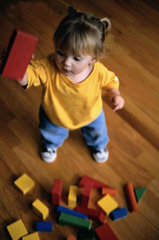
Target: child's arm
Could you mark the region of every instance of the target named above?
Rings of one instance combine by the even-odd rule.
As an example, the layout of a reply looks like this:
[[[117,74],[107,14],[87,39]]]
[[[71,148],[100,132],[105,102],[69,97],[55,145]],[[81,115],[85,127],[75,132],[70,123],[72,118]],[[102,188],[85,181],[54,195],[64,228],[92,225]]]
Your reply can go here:
[[[114,88],[110,89],[107,91],[107,92],[110,97],[110,102],[111,100],[112,106],[113,112],[114,112],[123,108],[125,102],[121,95],[120,94],[119,90]]]

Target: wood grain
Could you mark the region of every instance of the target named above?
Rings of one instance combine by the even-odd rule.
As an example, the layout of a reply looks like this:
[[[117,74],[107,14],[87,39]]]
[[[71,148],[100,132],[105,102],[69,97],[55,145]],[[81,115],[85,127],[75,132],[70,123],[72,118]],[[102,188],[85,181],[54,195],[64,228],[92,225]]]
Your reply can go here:
[[[117,236],[119,240],[132,240],[136,239],[143,240],[159,240],[159,234],[159,160],[159,83],[158,79],[159,71],[159,8],[158,1],[144,0],[138,1],[114,0],[108,1],[82,0],[78,1],[70,0],[29,0],[0,1],[0,52],[7,46],[10,35],[15,27],[40,37],[35,52],[35,59],[40,58],[54,51],[52,40],[52,35],[60,20],[65,16],[68,6],[72,5],[80,11],[91,12],[100,18],[108,16],[112,23],[112,30],[107,40],[106,55],[101,61],[110,69],[114,71],[120,79],[120,90],[126,102],[124,109],[114,114],[108,101],[108,97],[103,91],[103,104],[107,122],[110,140],[108,147],[110,154],[109,162],[102,164],[98,164],[93,161],[87,148],[80,130],[70,132],[69,137],[58,151],[58,159],[52,164],[47,164],[42,161],[39,155],[41,144],[41,139],[38,128],[38,114],[41,96],[41,88],[33,88],[25,91],[12,80],[0,77],[0,197],[0,240],[10,239],[6,226],[21,217],[30,233],[35,231],[35,222],[41,220],[32,212],[31,203],[37,198],[41,199],[50,209],[49,221],[53,221],[54,226],[52,233],[39,234],[41,239],[50,239],[63,240],[72,234],[76,236],[78,229],[71,227],[62,227],[57,224],[57,215],[53,210],[51,204],[51,190],[54,179],[62,179],[63,187],[61,204],[67,206],[67,198],[70,185],[77,185],[80,179],[84,174],[95,178],[117,189],[118,194],[114,197],[121,207],[128,207],[124,191],[124,184],[131,181],[136,188],[145,186],[147,190],[139,204],[139,213],[129,213],[127,218],[114,222],[107,216],[107,221]],[[23,173],[27,173],[36,183],[36,187],[24,197],[15,187],[13,181]],[[99,191],[93,189],[89,206],[98,209],[96,203],[102,195]]]

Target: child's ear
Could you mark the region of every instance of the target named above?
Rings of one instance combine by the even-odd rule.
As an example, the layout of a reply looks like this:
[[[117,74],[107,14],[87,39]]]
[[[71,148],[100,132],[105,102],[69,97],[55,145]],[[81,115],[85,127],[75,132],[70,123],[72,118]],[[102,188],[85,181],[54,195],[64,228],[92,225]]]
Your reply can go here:
[[[97,62],[97,58],[95,57],[93,57],[92,60],[92,64],[95,64]]]

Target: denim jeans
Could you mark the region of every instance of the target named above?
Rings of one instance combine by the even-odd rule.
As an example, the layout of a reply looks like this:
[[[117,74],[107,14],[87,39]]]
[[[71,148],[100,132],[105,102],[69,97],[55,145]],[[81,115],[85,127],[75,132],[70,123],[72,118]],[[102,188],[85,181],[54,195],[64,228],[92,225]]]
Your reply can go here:
[[[45,113],[42,107],[40,107],[39,116],[40,121],[39,128],[42,138],[43,146],[47,148],[57,149],[59,147],[63,144],[64,140],[68,137],[69,133],[69,129],[64,128],[56,125],[51,122]],[[81,130],[85,139],[87,146],[97,151],[105,148],[107,144],[109,139],[108,137],[107,130],[104,113],[103,110],[102,110],[99,116],[93,121],[87,125],[81,128]]]

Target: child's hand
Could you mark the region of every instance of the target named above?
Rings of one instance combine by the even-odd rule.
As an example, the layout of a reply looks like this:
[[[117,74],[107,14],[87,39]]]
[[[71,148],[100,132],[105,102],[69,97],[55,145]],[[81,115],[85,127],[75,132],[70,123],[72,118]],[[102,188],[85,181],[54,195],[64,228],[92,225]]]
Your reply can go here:
[[[0,61],[2,62],[4,58],[5,58],[7,53],[7,49],[4,48],[0,56]]]
[[[124,105],[125,101],[124,100],[120,95],[117,95],[115,96],[111,99],[113,112],[117,112],[115,111],[122,109]]]

